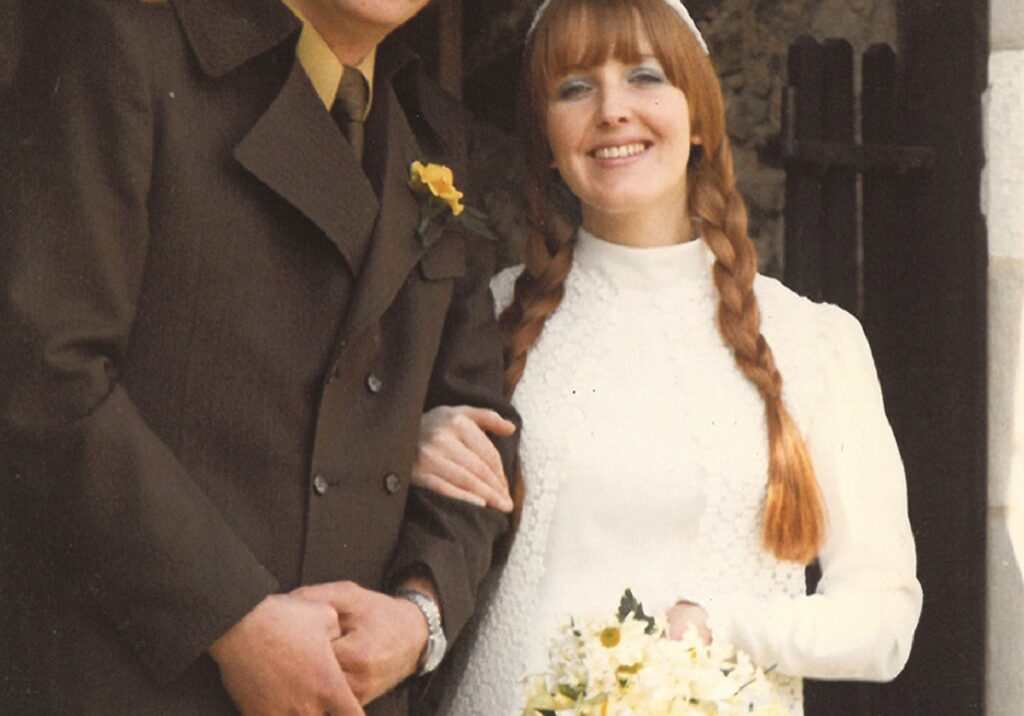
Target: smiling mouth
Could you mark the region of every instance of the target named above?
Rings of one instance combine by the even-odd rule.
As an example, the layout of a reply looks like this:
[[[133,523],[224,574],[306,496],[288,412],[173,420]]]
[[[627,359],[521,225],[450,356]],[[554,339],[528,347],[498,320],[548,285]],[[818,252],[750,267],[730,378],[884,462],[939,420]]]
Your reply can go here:
[[[650,144],[642,142],[599,148],[591,152],[591,156],[600,159],[615,159],[635,156],[642,153],[647,150]]]

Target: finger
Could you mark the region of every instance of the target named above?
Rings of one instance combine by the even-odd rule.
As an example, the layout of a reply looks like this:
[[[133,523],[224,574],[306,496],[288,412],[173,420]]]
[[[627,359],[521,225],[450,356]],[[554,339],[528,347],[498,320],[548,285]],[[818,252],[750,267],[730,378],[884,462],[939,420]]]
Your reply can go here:
[[[483,497],[488,504],[500,509],[511,509],[511,500],[504,486],[504,482],[499,480],[479,457],[463,445],[459,444],[438,457],[432,473],[460,488]],[[488,475],[490,479],[484,479],[483,475]],[[500,485],[496,489],[495,484]]]
[[[291,592],[291,596],[302,599],[329,605],[335,612],[335,618],[339,619],[350,611],[357,596],[357,592],[360,588],[355,583],[346,581],[337,581],[299,587]]]
[[[465,489],[471,489],[471,482],[466,477],[467,473],[489,485],[501,484],[491,470],[487,463],[462,442],[457,435],[449,435],[434,441],[430,446],[422,448],[414,469],[440,476]],[[459,469],[453,470],[453,465]]]
[[[482,508],[487,505],[486,499],[481,496],[456,486],[430,473],[420,473],[413,476],[413,483],[422,488],[428,489],[443,496],[468,502]]]
[[[360,701],[350,686],[341,668],[337,667],[337,679],[332,679],[331,689],[323,700],[322,706],[330,716],[366,716]]]
[[[352,646],[353,637],[349,636],[333,640],[331,646],[340,669],[344,672],[347,681],[351,684],[355,675],[361,674],[367,670],[366,655],[359,649]]]
[[[511,421],[506,419],[494,410],[472,406],[461,406],[463,409],[463,413],[469,417],[482,429],[497,435],[506,436],[513,434],[516,430],[516,425]]]
[[[369,666],[366,659],[365,648],[360,648],[352,643],[353,639],[344,638],[332,641],[332,647],[338,664],[344,674],[348,686],[356,701],[364,705],[370,702],[377,695],[374,691]]]
[[[472,423],[470,427],[460,429],[460,439],[473,454],[487,465],[489,473],[486,477],[491,481],[495,488],[507,494],[507,482],[500,454],[486,433]],[[478,468],[473,471],[484,476]]]
[[[458,436],[439,441],[441,456],[468,470],[500,492],[505,492],[505,481],[500,456],[488,437],[471,422],[458,427]]]

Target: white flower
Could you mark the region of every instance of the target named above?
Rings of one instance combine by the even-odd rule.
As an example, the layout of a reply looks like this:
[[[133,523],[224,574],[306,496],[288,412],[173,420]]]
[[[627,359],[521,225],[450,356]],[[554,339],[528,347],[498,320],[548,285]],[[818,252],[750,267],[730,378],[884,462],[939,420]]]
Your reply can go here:
[[[783,716],[785,712],[777,702],[772,703],[764,672],[753,664],[747,655],[736,652],[729,644],[704,645],[693,628],[679,642],[667,639],[664,618],[656,618],[653,625],[630,614],[621,623],[616,615],[566,621],[549,642],[549,661],[547,671],[529,680],[525,700],[526,714],[532,709],[550,710],[565,716]]]

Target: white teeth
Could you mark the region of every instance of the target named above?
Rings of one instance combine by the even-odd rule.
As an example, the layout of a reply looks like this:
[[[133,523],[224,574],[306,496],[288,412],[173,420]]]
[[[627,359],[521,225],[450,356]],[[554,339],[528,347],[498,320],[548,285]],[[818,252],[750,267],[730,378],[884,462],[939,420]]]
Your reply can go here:
[[[645,145],[641,143],[634,143],[636,144],[623,145],[611,147],[606,147],[595,150],[594,156],[599,159],[612,159],[633,156],[642,152],[645,150]]]

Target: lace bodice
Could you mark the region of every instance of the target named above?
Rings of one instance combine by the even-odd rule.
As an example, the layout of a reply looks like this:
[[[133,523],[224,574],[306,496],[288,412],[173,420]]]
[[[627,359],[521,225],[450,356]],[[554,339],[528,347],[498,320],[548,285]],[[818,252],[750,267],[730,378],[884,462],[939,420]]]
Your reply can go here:
[[[560,616],[613,610],[623,589],[630,586],[651,610],[664,610],[681,596],[708,607],[717,633],[736,639],[735,622],[744,620],[730,605],[738,599],[765,605],[806,599],[803,566],[777,561],[760,547],[761,507],[767,470],[767,442],[762,400],[736,367],[713,322],[717,298],[710,274],[711,255],[701,242],[649,249],[632,249],[604,242],[581,231],[563,300],[530,353],[513,401],[523,418],[521,450],[527,493],[520,530],[506,565],[485,583],[481,611],[455,655],[461,676],[448,692],[445,715],[520,714],[520,677],[543,669],[547,640]],[[756,287],[764,316],[764,328],[786,382],[784,396],[799,425],[805,430],[813,423],[816,398],[827,394],[829,356],[841,348],[851,319],[833,307],[820,306],[799,298],[774,281],[759,278]],[[779,674],[775,679],[777,694],[793,713],[801,713],[800,679]],[[510,301],[514,270],[498,276],[492,286],[500,307]],[[915,586],[911,543],[909,579]]]

